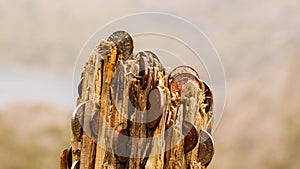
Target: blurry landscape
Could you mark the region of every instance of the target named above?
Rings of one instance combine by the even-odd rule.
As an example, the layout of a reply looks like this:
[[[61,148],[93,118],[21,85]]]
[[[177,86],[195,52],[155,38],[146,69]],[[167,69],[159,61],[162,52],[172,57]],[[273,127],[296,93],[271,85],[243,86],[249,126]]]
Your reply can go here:
[[[69,145],[71,133],[70,125],[71,113],[74,108],[72,94],[72,75],[77,56],[86,41],[97,29],[114,19],[137,12],[154,11],[165,12],[180,16],[189,20],[203,30],[215,46],[219,53],[225,69],[227,84],[226,104],[222,120],[213,136],[216,144],[216,153],[210,168],[215,169],[248,169],[252,168],[267,169],[300,169],[299,159],[300,155],[300,103],[300,11],[300,2],[296,0],[282,1],[277,0],[253,1],[217,0],[192,1],[168,0],[155,1],[151,0],[127,1],[122,0],[110,1],[77,1],[65,0],[61,1],[39,0],[12,0],[8,1],[0,0],[0,94],[0,165],[2,169],[36,169],[40,168],[51,169],[59,168],[59,157],[62,149]]]

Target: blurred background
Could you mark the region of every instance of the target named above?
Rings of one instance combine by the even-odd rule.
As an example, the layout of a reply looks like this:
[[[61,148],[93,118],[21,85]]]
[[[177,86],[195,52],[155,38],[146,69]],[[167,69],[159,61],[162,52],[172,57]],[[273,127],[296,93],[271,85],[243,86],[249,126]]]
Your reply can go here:
[[[119,0],[103,1],[99,0],[95,1],[63,0],[59,1],[41,0],[12,0],[8,1],[0,0],[0,143],[0,165],[2,169],[36,169],[40,168],[51,169],[59,168],[59,159],[61,150],[69,145],[71,134],[70,124],[71,114],[74,107],[72,95],[72,75],[77,56],[84,44],[93,33],[102,26],[110,21],[129,14],[148,11],[165,12],[179,16],[187,19],[203,30],[215,46],[219,53],[225,69],[227,84],[226,104],[222,120],[213,136],[216,144],[216,153],[210,168],[215,169],[248,169],[252,168],[267,169],[296,169],[300,168],[299,158],[300,154],[300,115],[299,111],[300,105],[300,57],[300,1],[296,0],[283,1],[277,0],[254,1],[218,0],[194,0],[188,1],[172,0],[139,0],[129,1]]]

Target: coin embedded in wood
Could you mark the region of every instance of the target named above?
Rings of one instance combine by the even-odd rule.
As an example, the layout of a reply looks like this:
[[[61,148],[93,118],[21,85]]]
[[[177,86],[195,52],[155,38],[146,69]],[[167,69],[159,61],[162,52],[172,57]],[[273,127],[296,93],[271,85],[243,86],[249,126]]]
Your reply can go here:
[[[154,87],[150,92],[148,96],[148,109],[146,112],[147,121],[147,125],[149,128],[153,128],[156,127],[160,120],[161,120],[162,114],[165,110],[166,106],[166,97],[163,91],[160,87]]]
[[[90,126],[91,132],[93,137],[97,138],[99,125],[99,121],[100,111],[98,110],[93,113],[92,114],[90,122]]]
[[[67,154],[67,162],[68,168],[71,168],[72,164],[72,147],[71,147],[66,151],[68,151]]]
[[[85,103],[82,103],[78,105],[75,109],[72,115],[71,126],[73,134],[77,140],[78,141],[82,140],[81,139],[81,137],[83,133],[83,127],[82,129],[83,122],[83,118]]]
[[[79,169],[80,165],[80,160],[75,161],[72,165],[71,168],[72,169]]]
[[[198,153],[198,158],[201,163],[202,166],[208,166],[210,163],[213,157],[215,149],[214,146],[214,142],[212,137],[207,131],[201,130],[200,133],[200,137]]]
[[[195,145],[196,146],[198,142],[198,133],[196,128],[192,123],[185,121],[184,121],[182,125],[182,130],[184,137],[184,148],[185,152],[188,152],[194,149]]]
[[[127,129],[122,129],[113,139],[113,146],[114,154],[117,160],[123,163],[126,163],[129,159],[130,152],[131,148],[131,145],[129,139],[131,139],[127,136],[129,136],[129,133]]]
[[[212,110],[213,106],[213,94],[210,88],[206,82],[203,82],[203,83],[205,87],[204,92],[205,90],[205,98],[204,103],[208,105],[205,107],[206,114],[207,113]]]
[[[81,79],[78,85],[78,94],[80,98],[82,97],[82,93],[83,85],[84,78],[81,78]]]
[[[202,86],[201,83],[202,83],[198,78],[193,75],[189,73],[181,73],[183,74],[178,74],[171,78],[173,79],[170,79],[170,85],[169,83],[170,92],[173,93],[179,93],[177,94],[181,95],[182,86],[188,82],[192,82],[196,83],[199,87],[201,90]]]
[[[139,52],[138,55],[140,55],[139,62],[138,60],[139,66],[139,73],[141,89],[143,90],[147,88],[148,84],[149,80],[150,82],[149,65],[148,60],[145,53],[143,52]]]
[[[175,76],[179,74],[188,73],[193,75],[198,78],[200,78],[198,72],[193,68],[189,66],[185,65],[181,66],[179,66],[172,70],[172,71],[169,76],[170,80],[171,79]]]
[[[116,31],[109,36],[107,40],[112,42],[117,46],[117,50],[118,54],[122,54],[125,58],[127,58],[132,54],[134,46],[133,44],[133,40],[129,33],[128,33],[124,31]]]

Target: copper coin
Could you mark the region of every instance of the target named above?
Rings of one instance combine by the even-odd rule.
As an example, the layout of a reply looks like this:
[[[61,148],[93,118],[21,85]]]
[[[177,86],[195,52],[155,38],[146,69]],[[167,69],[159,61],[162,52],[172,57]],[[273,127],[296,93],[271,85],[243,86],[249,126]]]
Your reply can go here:
[[[166,99],[166,97],[163,91],[160,87],[157,86],[151,90],[148,96],[148,109],[146,112],[147,121],[147,125],[149,128],[153,128],[157,126],[161,119],[162,115],[162,114],[165,110],[167,102]]]
[[[212,137],[207,131],[201,130],[200,133],[200,140],[198,152],[198,158],[202,165],[207,167],[210,163],[214,155],[215,150],[214,146],[214,142]]]
[[[198,78],[193,75],[189,73],[181,73],[183,74],[178,74],[171,79],[170,80],[169,89],[170,87],[170,92],[173,93],[179,93],[177,94],[181,95],[182,87],[185,84],[190,81],[194,82],[195,83],[199,86],[200,90],[202,87],[202,83]]]
[[[78,94],[81,99],[82,96],[82,92],[83,86],[84,78],[81,78],[81,79],[78,85]]]
[[[149,66],[150,68],[148,61],[148,60],[144,52],[139,52],[138,55],[140,55],[139,62],[138,60],[139,66],[139,73],[141,89],[144,90],[147,88],[148,84],[149,80],[150,82]]]
[[[79,169],[80,167],[80,160],[75,161],[72,165],[71,168],[72,169]]]
[[[81,139],[81,137],[83,133],[83,127],[82,129],[83,122],[83,118],[85,103],[82,103],[78,105],[75,109],[72,115],[71,126],[73,134],[77,140],[78,141],[82,140]]]
[[[68,150],[67,155],[67,162],[68,168],[71,168],[72,164],[72,148],[71,146]]]
[[[204,91],[205,97],[204,103],[208,105],[206,106],[205,110],[207,114],[208,112],[211,111],[212,111],[213,107],[213,95],[212,91],[206,82],[203,82],[203,83],[205,87]]]
[[[90,127],[92,136],[95,138],[97,138],[98,134],[99,122],[100,111],[98,110],[93,113],[92,114],[90,122]]]
[[[123,163],[126,163],[129,159],[130,152],[131,148],[130,139],[128,136],[129,136],[129,133],[127,129],[122,129],[113,139],[113,146],[114,154],[117,160]]]
[[[127,58],[132,54],[134,46],[133,44],[133,40],[129,33],[128,33],[124,31],[116,31],[109,36],[107,40],[114,43],[117,47],[117,50],[118,54],[122,54],[125,58]]]
[[[170,79],[179,74],[188,73],[192,74],[193,75],[198,78],[200,78],[200,77],[196,70],[193,68],[189,66],[185,65],[181,66],[179,66],[172,70],[172,71],[169,76]]]
[[[188,152],[194,149],[198,142],[198,133],[196,128],[192,123],[185,121],[184,121],[182,125],[182,130],[184,137],[184,148],[185,152]]]

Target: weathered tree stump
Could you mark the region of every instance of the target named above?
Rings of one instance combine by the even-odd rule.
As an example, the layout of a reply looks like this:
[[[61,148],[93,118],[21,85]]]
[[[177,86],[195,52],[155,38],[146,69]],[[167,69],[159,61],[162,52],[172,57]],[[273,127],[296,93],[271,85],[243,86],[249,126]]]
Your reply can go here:
[[[207,167],[211,161],[214,153],[214,147],[211,135],[213,124],[213,97],[212,92],[208,85],[200,79],[199,75],[193,68],[186,66],[180,66],[171,71],[166,68],[152,51],[133,52],[133,41],[130,35],[123,31],[117,31],[105,40],[101,40],[98,46],[94,49],[85,65],[78,88],[79,97],[77,101],[77,107],[74,111],[71,124],[73,134],[70,148],[64,150],[61,156],[61,169],[103,169],[123,168],[136,169],[143,168],[147,169],[196,168],[202,169]]]

